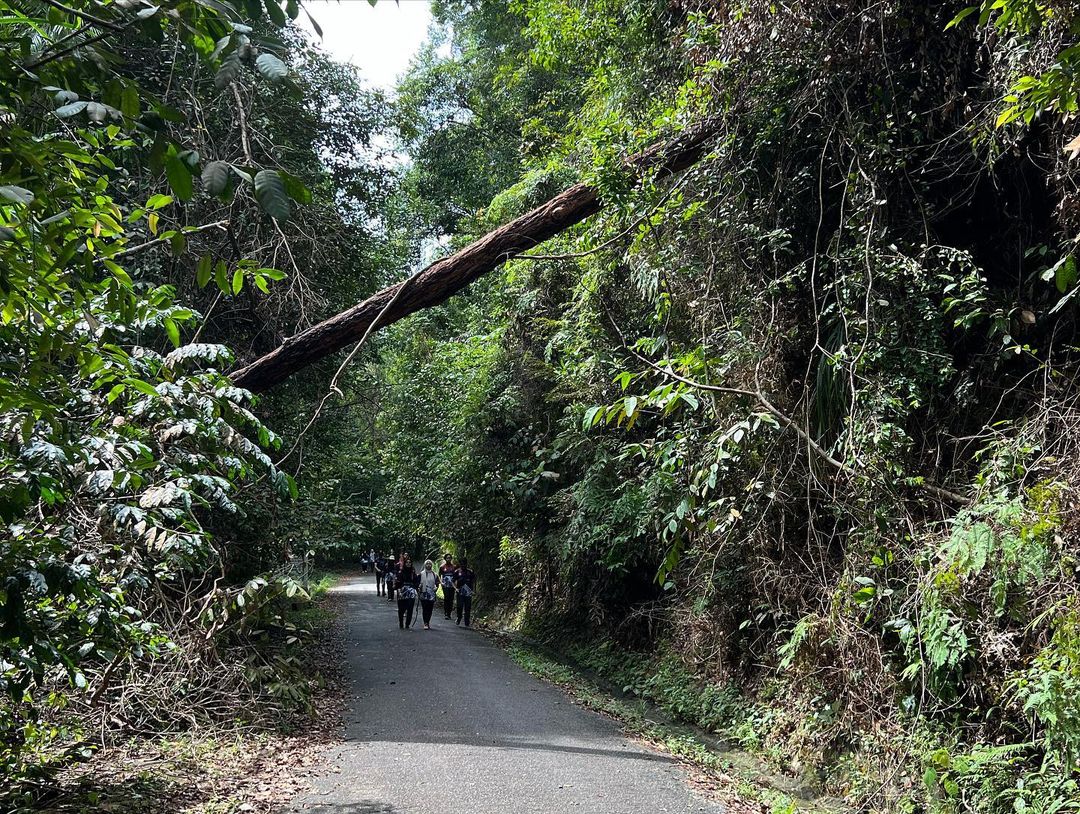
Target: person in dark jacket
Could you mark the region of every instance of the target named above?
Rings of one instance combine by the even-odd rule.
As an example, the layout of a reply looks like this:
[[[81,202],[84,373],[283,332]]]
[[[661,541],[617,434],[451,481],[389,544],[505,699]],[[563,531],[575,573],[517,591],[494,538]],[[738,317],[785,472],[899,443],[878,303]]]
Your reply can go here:
[[[445,619],[450,620],[454,607],[455,588],[454,583],[457,567],[453,562],[452,554],[446,553],[444,557],[444,563],[440,566],[439,573],[441,585],[443,592],[443,604]]]
[[[396,585],[398,596],[398,608],[399,628],[410,630],[418,592],[419,577],[414,570],[411,558],[408,554],[403,554],[398,571]]]
[[[388,566],[387,558],[380,552],[376,556],[374,560],[374,566],[377,595],[382,597],[386,592],[386,573]]]
[[[385,582],[387,601],[391,602],[394,601],[397,584],[398,563],[393,560],[388,556],[386,560],[385,577]]]
[[[462,557],[458,568],[455,573],[454,583],[457,594],[457,625],[461,624],[464,616],[465,627],[470,627],[470,620],[472,599],[475,592],[475,585],[476,575],[468,566],[468,561],[467,557]]]

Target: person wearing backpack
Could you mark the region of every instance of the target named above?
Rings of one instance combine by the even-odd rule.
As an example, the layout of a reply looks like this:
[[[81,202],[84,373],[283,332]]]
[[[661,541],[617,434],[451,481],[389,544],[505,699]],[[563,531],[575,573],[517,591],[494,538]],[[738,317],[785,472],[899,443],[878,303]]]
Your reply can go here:
[[[457,567],[453,562],[452,554],[446,553],[444,557],[444,563],[440,566],[439,575],[443,592],[443,606],[445,619],[450,621],[454,606],[454,600],[455,592],[454,583]]]
[[[397,586],[397,572],[398,564],[388,557],[386,561],[385,574],[385,581],[387,601],[393,602],[395,597],[395,590]]]
[[[383,554],[379,553],[373,558],[376,585],[377,591],[377,596],[383,596],[386,592],[386,582],[387,560]]]
[[[407,554],[403,554],[397,576],[398,608],[399,628],[404,629],[411,629],[419,579],[413,568],[411,557]]]
[[[472,599],[475,592],[475,572],[468,567],[468,561],[467,557],[462,557],[458,568],[455,573],[454,583],[457,593],[457,624],[461,625],[464,616],[465,627],[470,627],[470,620]]]
[[[424,567],[418,577],[419,584],[420,602],[422,610],[423,625],[425,630],[430,630],[430,623],[436,599],[436,595],[439,585],[439,578],[435,572],[432,560],[425,560]]]

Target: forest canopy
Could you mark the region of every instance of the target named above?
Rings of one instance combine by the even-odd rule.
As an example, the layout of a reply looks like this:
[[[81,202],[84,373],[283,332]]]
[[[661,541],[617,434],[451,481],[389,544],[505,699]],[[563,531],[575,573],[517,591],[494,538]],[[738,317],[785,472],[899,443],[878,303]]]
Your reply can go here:
[[[1080,17],[1070,3],[1027,0],[758,3],[716,0],[436,0],[429,40],[391,94],[371,89],[298,30],[295,20],[318,11],[289,0],[0,0],[0,691],[0,768],[20,804],[33,805],[45,780],[90,755],[92,740],[241,720],[248,701],[284,709],[304,704],[312,687],[299,659],[309,641],[289,615],[311,562],[351,561],[368,549],[468,555],[484,586],[482,611],[634,694],[812,781],[856,810],[951,812],[1066,811],[1080,799],[1080,626],[1077,567],[1080,412],[1076,238]],[[519,247],[455,296],[323,353],[258,399],[230,377],[314,326],[526,215],[579,184],[596,204],[535,248]],[[709,126],[692,164],[638,166],[631,157],[696,133]]]

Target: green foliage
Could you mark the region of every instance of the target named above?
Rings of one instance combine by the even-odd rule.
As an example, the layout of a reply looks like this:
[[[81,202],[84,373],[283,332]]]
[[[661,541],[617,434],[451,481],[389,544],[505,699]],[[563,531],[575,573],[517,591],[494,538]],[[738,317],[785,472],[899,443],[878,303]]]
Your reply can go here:
[[[1076,780],[1053,766],[1046,766],[1034,771],[1029,765],[1029,747],[1025,744],[1009,744],[1000,746],[977,745],[971,751],[951,752],[945,748],[938,748],[925,755],[922,780],[930,799],[930,811],[951,812],[967,810],[991,812],[1029,812],[1041,814],[1076,810],[1080,804],[1076,797],[1078,788]]]
[[[67,143],[51,162],[38,155],[33,203],[4,209],[5,219],[17,236],[3,248],[8,283],[1,338],[9,360],[2,390],[5,445],[0,465],[3,518],[9,532],[0,555],[4,574],[3,685],[10,702],[20,705],[33,697],[32,688],[60,668],[77,688],[86,688],[82,664],[153,652],[162,642],[131,600],[152,580],[164,578],[181,568],[205,562],[212,550],[198,512],[203,509],[236,510],[231,494],[235,482],[265,472],[288,493],[288,476],[277,471],[261,448],[279,442],[249,409],[250,394],[232,387],[220,371],[232,361],[228,350],[218,345],[188,344],[166,353],[161,345],[179,345],[179,331],[197,318],[191,310],[174,305],[172,288],[138,283],[112,259],[125,216],[108,195],[108,155]],[[87,134],[91,148],[128,147],[114,137]],[[24,161],[34,154],[28,149],[18,154]],[[59,216],[40,216],[58,208]],[[16,724],[5,716],[5,729]]]
[[[273,170],[261,170],[255,176],[254,180],[255,196],[264,210],[277,220],[284,220],[288,219],[291,209],[286,191],[285,183],[279,173]]]
[[[263,696],[303,705],[308,697],[296,650],[310,625],[289,615],[297,579],[260,576],[293,554],[346,560],[371,547],[466,554],[480,573],[484,603],[506,602],[526,625],[570,615],[591,637],[575,656],[634,696],[783,761],[803,762],[866,810],[1063,810],[1075,800],[1077,652],[1073,553],[1078,453],[1075,171],[1062,154],[1076,102],[1073,12],[1059,4],[990,0],[965,11],[947,4],[673,4],[659,0],[436,2],[434,38],[389,102],[299,43],[287,23],[299,4],[171,0],[163,6],[7,4],[0,64],[0,325],[4,458],[0,459],[3,592],[8,767],[73,742],[43,698],[80,698],[103,688],[108,668],[176,657],[154,615],[158,592],[179,591],[212,566],[226,569],[201,620],[221,646],[243,648],[247,682]],[[307,424],[337,363],[330,360],[256,405],[226,380],[231,348],[255,354],[400,276],[400,270],[476,237],[584,178],[605,204],[597,216],[471,287],[467,295],[374,337],[336,382],[340,399]],[[708,115],[718,132],[693,170],[631,183],[624,158]],[[391,119],[410,160],[398,171],[381,160],[378,134]],[[270,422],[290,440],[275,467]],[[696,744],[670,736],[678,754],[698,755]]]
[[[922,674],[923,682],[948,699],[959,693],[966,662],[980,652],[973,628],[988,622],[983,613],[990,612],[993,618],[1022,622],[1040,612],[1031,602],[1032,593],[1047,579],[1056,537],[1057,522],[1052,500],[1055,488],[1043,486],[1034,492],[1040,497],[1033,507],[1016,500],[994,500],[961,512],[953,523],[953,529],[930,571],[929,583],[923,593],[918,625],[901,618],[890,622],[914,659],[903,672],[907,678]]]
[[[978,25],[990,28],[999,36],[1011,40],[1009,44],[1019,52],[1044,50],[1039,46],[1048,45],[1059,49],[1051,62],[1036,75],[1024,74],[1010,77],[1012,83],[1009,92],[1003,96],[1004,106],[995,120],[995,127],[1001,127],[1018,121],[1030,126],[1041,113],[1050,112],[1059,116],[1067,116],[1076,112],[1080,103],[1080,85],[1077,80],[1077,69],[1080,65],[1080,50],[1067,38],[1076,33],[1080,20],[1075,11],[1065,6],[1033,0],[984,0],[980,4],[966,7],[947,24],[948,29],[977,14]]]
[[[298,94],[317,94],[290,75],[276,28],[299,11],[295,2],[255,4],[177,0],[159,4],[42,3],[0,4],[0,336],[0,519],[5,527],[0,552],[0,771],[12,779],[54,768],[77,743],[79,714],[111,699],[114,685],[171,664],[194,670],[213,648],[251,644],[257,610],[295,601],[292,581],[270,578],[179,600],[211,569],[239,577],[226,543],[245,523],[297,495],[296,483],[270,459],[282,444],[249,392],[232,386],[227,376],[244,333],[214,323],[217,302],[243,295],[252,309],[264,309],[284,296],[270,285],[285,278],[270,256],[293,256],[288,247],[267,251],[254,232],[273,226],[261,211],[282,222],[312,201],[311,180],[325,184],[321,210],[359,205],[358,192],[384,173],[324,167]],[[251,152],[247,132],[236,132],[231,104],[262,93],[295,128],[284,138],[269,119],[260,124],[291,163],[288,170]],[[303,672],[295,654],[278,649],[250,677],[269,692],[302,701],[279,677]],[[254,563],[273,563],[275,542],[262,527]],[[355,126],[363,96],[325,116]],[[343,92],[341,78],[308,56],[297,63],[337,79],[318,92]],[[183,650],[192,629],[205,636],[196,654]],[[340,219],[324,228],[327,245],[344,230]],[[192,82],[179,89],[170,78],[187,70]],[[263,626],[285,625],[280,609]],[[216,127],[220,135],[210,148],[202,140]],[[359,275],[348,274],[351,295]]]
[[[609,646],[577,654],[593,671],[626,678],[619,686],[781,759],[815,767],[829,788],[867,810],[1053,810],[1069,798],[1073,667],[1067,635],[1055,633],[1077,584],[1068,535],[1075,522],[1076,390],[1075,170],[1059,149],[1075,135],[1058,115],[1074,108],[1072,12],[1059,4],[988,2],[950,24],[962,7],[919,3],[774,6],[706,4],[692,11],[654,2],[580,3],[439,3],[435,41],[402,84],[401,130],[414,163],[406,177],[423,234],[446,234],[455,246],[540,203],[575,178],[594,183],[606,205],[601,214],[538,248],[544,259],[515,261],[457,301],[391,331],[379,346],[388,392],[377,417],[376,527],[422,544],[449,539],[484,567],[485,596],[499,595],[526,627],[571,613]],[[720,123],[703,160],[683,175],[628,183],[624,157],[705,115]],[[1017,115],[993,126],[1007,96]]]
[[[1048,762],[1051,766],[1068,774],[1077,768],[1080,755],[1080,707],[1076,704],[1080,687],[1080,626],[1075,609],[1068,607],[1053,624],[1053,638],[1035,657],[1030,667],[1012,678],[1010,689],[1041,735]]]

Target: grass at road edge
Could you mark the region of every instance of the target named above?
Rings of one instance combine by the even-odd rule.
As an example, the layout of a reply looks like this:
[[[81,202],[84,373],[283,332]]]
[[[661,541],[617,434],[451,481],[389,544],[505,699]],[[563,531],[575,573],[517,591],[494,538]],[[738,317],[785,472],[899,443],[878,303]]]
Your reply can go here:
[[[656,720],[644,703],[620,698],[568,664],[558,660],[551,654],[515,638],[503,643],[511,658],[526,671],[561,688],[575,703],[617,720],[627,733],[680,760],[687,768],[691,784],[700,790],[723,801],[732,812],[764,812],[768,814],[791,814],[795,812],[835,812],[835,808],[785,792],[770,785],[770,778],[755,769],[753,759],[740,752],[718,752],[688,728]]]

